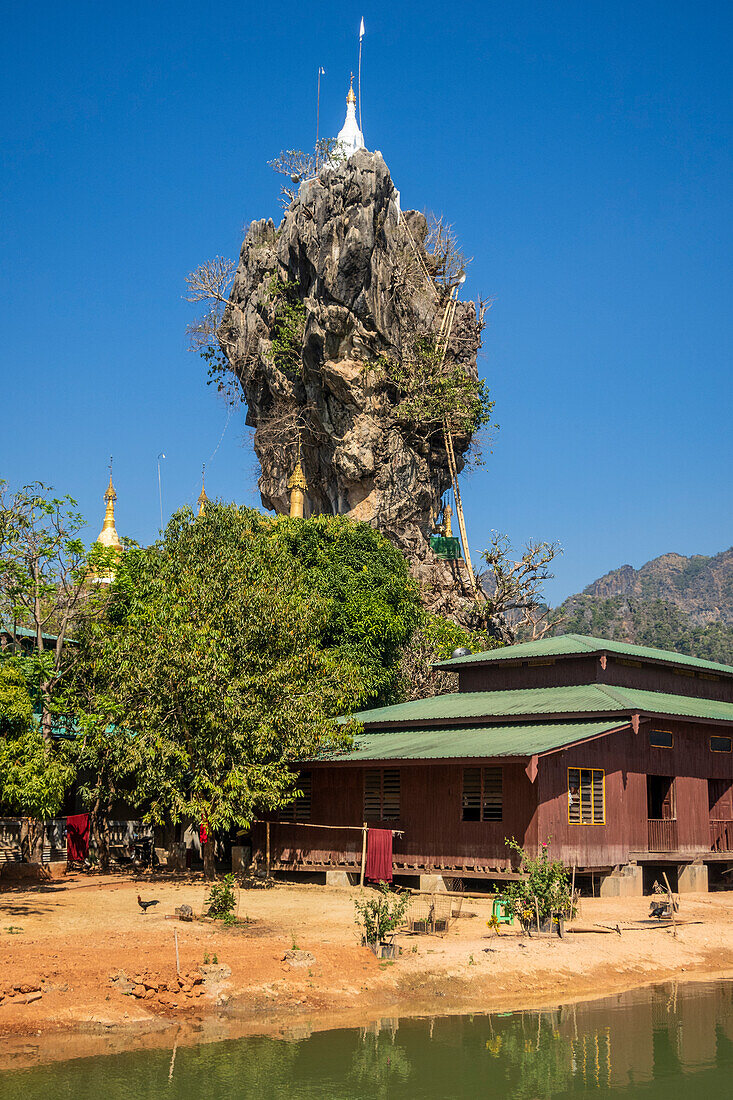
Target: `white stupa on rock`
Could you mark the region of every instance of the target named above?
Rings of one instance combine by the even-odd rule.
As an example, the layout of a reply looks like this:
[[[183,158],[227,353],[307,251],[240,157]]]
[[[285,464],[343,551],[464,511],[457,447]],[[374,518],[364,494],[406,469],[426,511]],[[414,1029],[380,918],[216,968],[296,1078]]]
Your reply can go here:
[[[356,97],[353,91],[353,74],[350,88],[347,97],[347,110],[345,122],[336,139],[342,151],[347,159],[358,149],[365,147],[363,135],[358,125],[356,117]]]

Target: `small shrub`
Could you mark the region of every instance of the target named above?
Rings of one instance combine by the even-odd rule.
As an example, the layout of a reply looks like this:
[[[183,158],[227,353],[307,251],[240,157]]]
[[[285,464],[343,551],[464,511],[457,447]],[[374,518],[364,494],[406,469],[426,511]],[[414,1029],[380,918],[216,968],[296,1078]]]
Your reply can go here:
[[[210,962],[210,957],[208,952],[204,952],[203,959],[203,961],[204,965],[208,965]]]
[[[508,883],[502,891],[510,909],[525,927],[535,921],[538,910],[540,921],[548,919],[554,912],[570,912],[571,902],[569,877],[564,865],[559,861],[551,860],[549,856],[549,839],[541,845],[540,856],[536,859],[531,858],[514,839],[507,839],[505,844],[520,855],[520,870],[527,875],[527,880]]]
[[[378,944],[395,931],[403,919],[410,900],[410,895],[405,892],[392,892],[387,884],[381,882],[378,893],[364,900],[356,899],[354,903],[356,913],[355,918],[357,924],[362,930],[365,941],[370,944]]]
[[[212,958],[212,962],[214,965],[218,965],[218,955],[214,954]]]
[[[234,911],[236,907],[236,900],[234,891],[235,879],[234,874],[226,874],[221,882],[212,884],[206,903],[207,907],[207,915],[216,919],[226,920],[230,913],[234,921]]]

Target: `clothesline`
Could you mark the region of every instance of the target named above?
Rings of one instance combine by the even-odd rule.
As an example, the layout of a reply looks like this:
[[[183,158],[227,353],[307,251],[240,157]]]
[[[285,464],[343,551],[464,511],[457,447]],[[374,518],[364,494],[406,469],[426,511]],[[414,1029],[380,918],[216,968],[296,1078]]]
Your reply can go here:
[[[313,828],[342,830],[349,830],[362,832],[371,827],[366,823],[360,826],[330,825],[300,822],[255,820],[251,824],[280,824],[290,826]],[[391,830],[393,836],[403,837],[405,830]],[[237,835],[242,835],[249,830],[239,830]]]

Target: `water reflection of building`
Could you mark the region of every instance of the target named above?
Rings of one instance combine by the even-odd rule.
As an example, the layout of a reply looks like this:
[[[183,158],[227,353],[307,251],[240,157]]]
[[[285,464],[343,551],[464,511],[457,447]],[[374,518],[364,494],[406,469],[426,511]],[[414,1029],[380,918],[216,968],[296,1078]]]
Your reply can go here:
[[[490,1036],[484,1043],[488,1053],[499,1060],[514,1061],[517,1049],[522,1050],[521,1064],[535,1072],[538,1061],[560,1088],[560,1081],[582,1083],[588,1090],[635,1086],[654,1080],[674,1080],[715,1066],[721,1058],[730,1059],[733,1048],[733,982],[707,985],[667,985],[625,993],[613,998],[567,1006],[547,1012],[525,1013],[490,1018]]]

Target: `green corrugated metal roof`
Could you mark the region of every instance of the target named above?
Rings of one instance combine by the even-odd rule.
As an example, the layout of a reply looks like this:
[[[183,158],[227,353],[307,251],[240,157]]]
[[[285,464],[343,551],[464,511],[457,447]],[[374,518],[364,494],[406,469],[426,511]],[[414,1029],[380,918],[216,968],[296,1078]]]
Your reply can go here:
[[[624,716],[601,721],[547,722],[441,729],[416,729],[372,733],[368,732],[356,735],[353,748],[346,752],[329,754],[322,759],[346,761],[464,759],[515,756],[525,757],[544,752],[606,733],[628,723]]]
[[[708,661],[665,650],[575,634],[568,634],[526,643],[522,643],[451,659],[438,663],[433,667],[449,669],[477,663],[492,663],[497,661],[545,658],[602,653],[616,654],[631,659],[656,661],[733,675],[733,666]]]
[[[15,626],[8,620],[3,620],[0,624],[0,633],[5,633],[11,635],[15,634],[18,638],[25,638],[36,639],[36,630],[19,626]],[[44,640],[57,641],[57,635],[43,632],[42,636]]]
[[[710,719],[733,723],[733,703],[716,701],[609,685],[592,684],[498,691],[453,693],[357,713],[353,717],[367,726],[394,726],[409,722],[470,721],[474,719],[550,715],[644,713]]]

